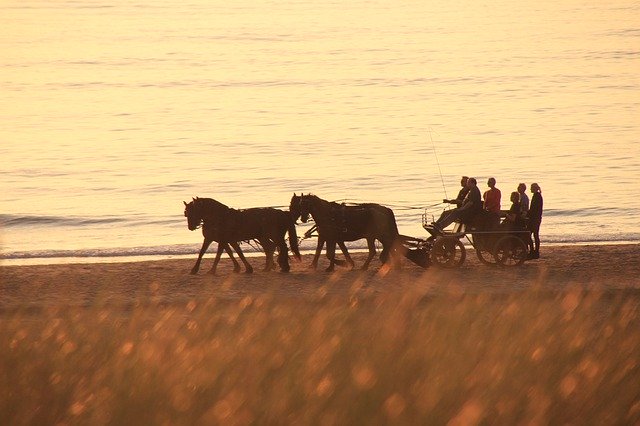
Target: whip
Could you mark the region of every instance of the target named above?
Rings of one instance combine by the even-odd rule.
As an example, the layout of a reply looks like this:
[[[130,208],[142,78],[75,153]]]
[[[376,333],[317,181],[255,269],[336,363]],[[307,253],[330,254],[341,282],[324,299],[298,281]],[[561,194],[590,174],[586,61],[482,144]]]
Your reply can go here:
[[[434,141],[432,137],[432,131],[430,127],[429,130],[429,135],[432,143],[432,147],[433,151],[435,157],[439,172],[443,188],[445,196],[445,199],[448,199],[448,194],[447,196],[446,188],[441,170],[441,169],[437,154]]]

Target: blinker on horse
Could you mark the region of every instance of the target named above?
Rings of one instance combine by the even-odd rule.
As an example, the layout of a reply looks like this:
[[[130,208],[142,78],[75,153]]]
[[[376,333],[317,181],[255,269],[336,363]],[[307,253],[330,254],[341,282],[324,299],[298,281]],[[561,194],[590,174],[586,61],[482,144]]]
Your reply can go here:
[[[294,255],[300,259],[295,223],[288,212],[269,207],[238,210],[229,207],[211,198],[201,198],[195,197],[188,203],[184,202],[188,228],[195,231],[202,223],[202,231],[204,239],[197,261],[191,271],[192,275],[198,272],[202,258],[213,240],[219,243],[211,273],[215,272],[223,250],[227,251],[234,263],[234,272],[239,271],[239,266],[233,257],[230,245],[235,250],[245,266],[247,273],[251,273],[253,269],[246,259],[238,243],[242,241],[257,240],[264,249],[266,256],[265,272],[276,267],[272,257],[278,248],[278,264],[283,272],[288,272],[290,268],[288,261],[288,249],[285,239],[285,234],[289,233],[289,242]]]

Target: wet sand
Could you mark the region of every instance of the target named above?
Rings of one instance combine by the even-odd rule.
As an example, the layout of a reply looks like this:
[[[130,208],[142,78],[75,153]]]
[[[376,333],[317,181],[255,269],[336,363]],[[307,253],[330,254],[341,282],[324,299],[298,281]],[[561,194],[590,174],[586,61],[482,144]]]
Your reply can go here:
[[[450,270],[433,267],[422,269],[405,260],[401,271],[386,272],[375,258],[368,271],[353,270],[337,267],[335,273],[324,272],[328,260],[322,256],[318,270],[310,269],[311,255],[304,255],[301,263],[291,258],[291,273],[282,273],[277,271],[263,272],[264,257],[248,258],[255,270],[254,274],[233,273],[231,262],[225,254],[215,275],[209,274],[213,255],[205,256],[199,273],[195,276],[188,273],[196,259],[163,260],[157,261],[19,266],[0,266],[0,310],[33,309],[55,306],[92,306],[96,305],[127,306],[134,304],[161,303],[165,304],[182,303],[203,298],[234,299],[266,293],[287,298],[305,297],[320,292],[350,297],[359,289],[376,292],[398,292],[413,290],[429,295],[456,293],[506,294],[534,289],[541,291],[555,292],[578,286],[586,290],[609,291],[634,291],[640,289],[640,244],[626,244],[622,245],[580,245],[545,247],[541,259],[528,261],[521,267],[500,268],[483,265],[477,259],[473,251],[467,251],[467,258],[462,267]],[[354,253],[356,268],[364,262],[365,253]]]

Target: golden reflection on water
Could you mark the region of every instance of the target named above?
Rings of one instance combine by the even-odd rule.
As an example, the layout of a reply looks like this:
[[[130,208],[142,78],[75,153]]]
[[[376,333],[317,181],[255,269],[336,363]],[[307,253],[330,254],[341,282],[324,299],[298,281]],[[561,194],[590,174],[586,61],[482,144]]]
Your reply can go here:
[[[453,194],[459,175],[496,176],[505,195],[520,182],[540,181],[549,208],[566,208],[566,188],[571,185],[571,205],[577,209],[593,208],[595,200],[610,199],[623,210],[640,208],[631,188],[638,176],[638,70],[637,4],[630,0],[611,4],[593,1],[468,3],[404,2],[213,2],[202,1],[136,5],[120,1],[103,4],[4,2],[0,19],[1,77],[6,88],[0,110],[7,124],[0,128],[6,197],[0,201],[2,212],[64,215],[136,215],[141,209],[166,218],[180,200],[195,195],[214,195],[236,207],[285,204],[293,191],[313,191],[326,198],[426,205],[443,198],[442,180]],[[550,216],[546,229],[559,235],[592,225],[581,220],[560,222]],[[402,219],[406,233],[421,233],[418,214]],[[153,229],[158,243],[182,241],[177,230],[166,236]],[[611,221],[592,212],[598,223]],[[77,236],[87,247],[98,244]],[[8,244],[20,244],[12,235]]]

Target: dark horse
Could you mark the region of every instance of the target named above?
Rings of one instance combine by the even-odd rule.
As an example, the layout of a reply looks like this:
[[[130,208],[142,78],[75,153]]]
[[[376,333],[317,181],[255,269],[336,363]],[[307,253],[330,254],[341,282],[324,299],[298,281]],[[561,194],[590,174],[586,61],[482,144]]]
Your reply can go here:
[[[307,194],[298,196],[294,194],[290,203],[290,211],[295,220],[298,216],[305,222],[312,216],[318,228],[319,239],[326,241],[327,247],[326,256],[331,261],[327,271],[333,270],[335,263],[335,245],[347,241],[353,241],[364,238],[368,241],[369,255],[361,269],[367,269],[376,252],[375,243],[376,238],[382,243],[383,248],[380,258],[383,263],[387,263],[393,255],[395,263],[398,260],[396,256],[399,242],[399,234],[394,215],[392,210],[381,205],[371,203],[348,206],[324,200],[314,195]]]
[[[204,239],[197,261],[191,271],[192,275],[198,272],[203,255],[214,240],[219,243],[213,266],[210,272],[214,274],[224,248],[233,258],[229,245],[233,247],[244,264],[247,273],[251,273],[253,269],[244,256],[237,242],[255,239],[262,245],[266,255],[266,261],[265,272],[275,268],[273,257],[276,247],[278,251],[278,263],[282,271],[287,272],[291,269],[288,262],[288,249],[285,239],[285,235],[288,231],[291,248],[295,256],[300,259],[295,223],[288,212],[272,208],[253,208],[238,210],[229,207],[213,199],[196,197],[189,203],[185,203],[185,210],[184,214],[187,219],[189,230],[196,230],[202,222],[202,231]]]

